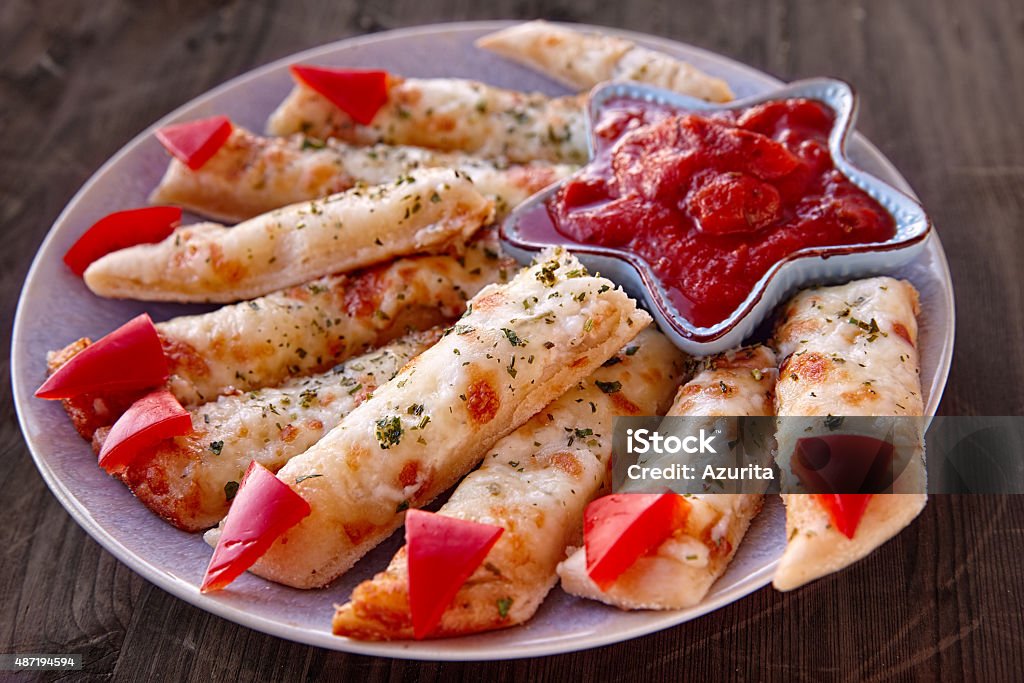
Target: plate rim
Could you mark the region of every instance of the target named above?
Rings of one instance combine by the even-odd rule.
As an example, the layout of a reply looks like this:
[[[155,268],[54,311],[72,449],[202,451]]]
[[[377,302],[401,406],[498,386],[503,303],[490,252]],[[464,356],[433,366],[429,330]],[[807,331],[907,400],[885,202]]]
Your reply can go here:
[[[584,636],[585,642],[567,647],[558,639],[511,649],[506,645],[484,646],[471,650],[445,648],[445,644],[459,639],[380,642],[359,641],[253,614],[213,597],[200,594],[193,584],[166,573],[134,553],[95,521],[91,513],[68,492],[44,459],[32,437],[23,403],[31,399],[18,387],[22,372],[18,358],[27,315],[25,293],[57,233],[57,229],[94,185],[116,168],[124,157],[150,137],[156,128],[171,122],[227,90],[301,60],[315,59],[338,50],[385,40],[454,32],[493,31],[524,22],[519,20],[487,20],[431,23],[347,37],[281,57],[238,75],[196,96],[155,121],[129,140],[88,178],[62,209],[39,245],[20,289],[11,336],[10,376],[17,418],[25,444],[43,480],[66,512],[102,547],[150,583],[200,609],[243,626],[283,639],[323,648],[356,654],[428,661],[483,661],[506,660],[571,653],[626,641],[676,626],[736,601],[769,584],[777,559],[744,578],[739,585],[683,613],[672,611],[658,612],[658,617],[628,628]],[[591,24],[552,22],[576,29],[598,31],[671,51],[683,48],[712,64],[721,64],[767,86],[776,87],[784,82],[772,75],[731,58],[690,44],[654,35]],[[933,256],[946,286],[941,289],[948,304],[948,317],[941,323],[945,333],[925,414],[935,414],[948,381],[955,339],[955,301],[947,258],[936,230],[927,239],[934,242]],[[894,180],[893,184],[917,200],[916,194],[891,161],[860,133],[854,132],[853,139],[867,150]]]

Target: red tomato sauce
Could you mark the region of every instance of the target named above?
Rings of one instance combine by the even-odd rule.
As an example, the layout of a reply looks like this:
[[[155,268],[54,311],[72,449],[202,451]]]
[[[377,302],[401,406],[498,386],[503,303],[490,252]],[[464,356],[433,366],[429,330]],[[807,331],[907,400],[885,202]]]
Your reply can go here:
[[[696,326],[711,326],[727,318],[750,293],[759,279],[774,265],[802,248],[884,242],[895,235],[895,223],[890,213],[836,169],[828,152],[828,139],[836,114],[826,105],[815,100],[793,99],[770,102],[743,110],[700,115],[662,109],[634,100],[617,100],[608,104],[595,131],[598,141],[596,159],[563,186],[546,207],[553,229],[576,242],[630,251],[645,260],[664,284],[682,314]]]

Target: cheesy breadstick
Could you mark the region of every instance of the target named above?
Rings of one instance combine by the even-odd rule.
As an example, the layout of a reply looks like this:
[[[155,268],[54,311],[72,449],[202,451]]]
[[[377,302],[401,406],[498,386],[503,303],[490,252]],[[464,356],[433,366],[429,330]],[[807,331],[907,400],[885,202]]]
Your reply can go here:
[[[581,97],[550,98],[540,93],[526,93],[503,89],[475,81],[449,78],[403,78],[391,75],[388,80],[386,101],[367,126],[359,124],[325,97],[303,84],[297,84],[289,95],[271,116],[266,131],[272,135],[288,135],[301,132],[321,139],[334,138],[360,145],[411,145],[447,151],[459,151],[486,158],[502,158],[514,163],[537,161],[579,164],[587,160],[586,130]]]
[[[83,275],[87,285],[95,294],[108,297],[187,302],[231,302],[249,299],[333,273],[345,272],[413,253],[442,252],[454,245],[458,246],[493,217],[493,203],[480,194],[466,175],[449,170],[424,168],[389,184],[351,190],[322,199],[292,205],[243,222],[232,228],[206,222],[177,229],[161,243],[138,245],[110,253],[91,264]]]
[[[732,99],[732,93],[725,82],[701,72],[693,66],[664,54],[641,47],[629,40],[610,35],[587,33],[539,20],[519,24],[483,37],[476,42],[477,46],[534,69],[575,90],[588,90],[601,82],[627,80],[653,85],[714,102],[725,102]]]
[[[780,421],[777,437],[779,466],[784,478],[792,477],[791,459],[798,440],[827,434],[846,416],[907,416],[894,423],[896,435],[910,456],[892,487],[896,493],[870,496],[850,536],[842,532],[817,495],[785,494],[787,547],[774,576],[774,586],[787,591],[852,564],[897,534],[920,513],[926,502],[923,444],[918,421],[908,418],[923,414],[917,327],[918,293],[908,281],[879,276],[838,286],[805,290],[794,297],[785,308],[773,339],[783,359],[775,402]],[[799,420],[794,416],[819,416],[815,419]]]
[[[216,154],[199,169],[193,170],[177,159],[172,159],[160,183],[149,199],[154,203],[179,205],[189,210],[217,220],[236,222],[288,205],[328,196],[358,186],[390,183],[418,168],[441,167],[456,169],[470,177],[479,191],[495,202],[497,220],[532,194],[566,176],[573,170],[572,166],[539,162],[525,165],[512,165],[458,154],[407,146],[374,145],[369,147],[354,146],[334,139],[322,141],[300,135],[281,138],[265,138],[235,126],[230,137]]]
[[[762,495],[749,493],[701,493],[685,495],[689,505],[684,527],[679,529],[652,552],[639,558],[606,589],[602,590],[588,575],[585,548],[578,549],[558,566],[562,588],[572,594],[596,600],[625,609],[681,609],[698,604],[728,567],[753,518],[761,509]],[[709,428],[714,429],[715,417],[771,416],[773,392],[776,376],[774,353],[765,346],[745,348],[705,359],[703,371],[679,389],[668,416],[707,416]],[[666,455],[664,464],[676,462],[677,456]],[[660,462],[652,460],[646,464],[657,468]]]

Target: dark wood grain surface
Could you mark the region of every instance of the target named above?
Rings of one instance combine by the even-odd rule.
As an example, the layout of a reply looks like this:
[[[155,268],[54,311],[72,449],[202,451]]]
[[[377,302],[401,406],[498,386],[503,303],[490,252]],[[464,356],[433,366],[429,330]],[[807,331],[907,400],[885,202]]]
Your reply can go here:
[[[9,342],[14,306],[31,258],[61,208],[99,165],[148,124],[192,97],[248,69],[305,48],[356,34],[448,20],[539,17],[595,23],[653,33],[708,48],[788,79],[818,75],[837,75],[855,84],[863,100],[859,126],[912,182],[938,226],[954,275],[958,311],[956,358],[941,410],[947,414],[1024,414],[1024,224],[1024,86],[1024,4],[1012,0],[744,1],[442,0],[275,2],[157,2],[6,0],[0,4],[0,197],[3,375],[9,386]],[[76,652],[85,655],[85,675],[95,679],[136,680],[600,680],[728,679],[733,680],[1022,680],[1024,671],[1024,497],[933,497],[920,520],[866,561],[785,596],[767,588],[696,621],[635,641],[572,655],[484,664],[406,662],[340,654],[279,640],[213,617],[151,586],[107,554],[72,521],[40,480],[22,440],[9,391],[0,396],[0,445],[4,466],[0,486],[0,652]]]

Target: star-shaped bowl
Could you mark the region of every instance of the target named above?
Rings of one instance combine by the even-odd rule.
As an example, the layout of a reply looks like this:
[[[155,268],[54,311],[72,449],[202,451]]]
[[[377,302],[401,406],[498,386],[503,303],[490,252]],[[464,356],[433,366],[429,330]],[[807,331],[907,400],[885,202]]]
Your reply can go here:
[[[708,327],[695,326],[673,304],[666,286],[641,257],[621,249],[579,243],[557,234],[547,242],[523,235],[523,219],[539,211],[567,180],[541,191],[514,210],[501,227],[501,237],[508,251],[524,262],[532,258],[540,249],[557,244],[568,248],[592,271],[598,271],[616,281],[633,297],[643,301],[663,331],[683,350],[698,356],[718,353],[741,345],[782,299],[803,285],[839,283],[866,276],[887,274],[920,255],[933,226],[921,205],[911,197],[853,165],[846,155],[846,142],[852,132],[857,108],[856,95],[848,83],[834,79],[819,78],[799,81],[772,92],[723,104],[713,104],[666,90],[632,83],[610,83],[599,86],[588,96],[587,121],[591,159],[595,149],[594,128],[607,101],[623,97],[690,112],[708,112],[744,109],[767,102],[795,98],[815,99],[829,106],[836,114],[835,123],[829,135],[829,148],[835,167],[894,216],[896,234],[886,242],[804,248],[775,263],[755,285],[747,297],[725,320]]]

